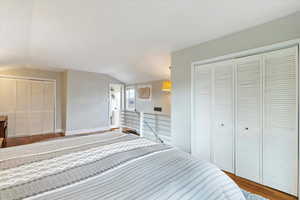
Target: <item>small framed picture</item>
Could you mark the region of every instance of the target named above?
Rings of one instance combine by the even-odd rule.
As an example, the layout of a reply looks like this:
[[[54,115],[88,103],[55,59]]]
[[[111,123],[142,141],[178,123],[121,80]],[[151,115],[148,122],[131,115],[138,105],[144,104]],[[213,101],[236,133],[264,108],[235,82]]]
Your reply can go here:
[[[152,86],[150,85],[141,85],[139,86],[138,87],[138,96],[139,100],[150,101],[151,101],[152,95]]]

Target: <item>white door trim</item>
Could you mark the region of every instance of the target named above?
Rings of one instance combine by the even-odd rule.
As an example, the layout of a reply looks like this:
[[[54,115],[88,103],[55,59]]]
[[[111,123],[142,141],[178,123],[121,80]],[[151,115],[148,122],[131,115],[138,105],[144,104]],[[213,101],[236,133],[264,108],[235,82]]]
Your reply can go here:
[[[290,47],[295,46],[300,44],[300,37],[299,39],[291,40],[274,44],[261,47],[247,50],[229,54],[208,59],[197,61],[191,63],[191,65],[192,69],[194,65],[201,65],[213,63],[227,60],[237,58],[249,56],[253,55],[258,54],[266,53],[271,51],[278,50]]]
[[[109,99],[108,97],[109,103],[108,102],[109,107],[109,111],[108,114],[109,120],[109,124],[110,128],[117,128],[121,127],[121,111],[123,110],[124,98],[124,84],[118,83],[109,83],[109,95],[108,93]],[[120,87],[120,106],[119,121],[119,125],[115,126],[112,126],[111,123],[110,114],[112,110],[111,109],[111,87],[113,86],[116,85]]]

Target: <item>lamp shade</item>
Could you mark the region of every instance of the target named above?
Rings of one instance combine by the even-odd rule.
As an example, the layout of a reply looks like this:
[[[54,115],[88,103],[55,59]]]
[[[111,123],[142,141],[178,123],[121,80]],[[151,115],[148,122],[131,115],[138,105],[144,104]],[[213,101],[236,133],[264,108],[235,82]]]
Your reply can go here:
[[[163,81],[162,86],[162,91],[170,92],[172,87],[172,85],[171,81]]]

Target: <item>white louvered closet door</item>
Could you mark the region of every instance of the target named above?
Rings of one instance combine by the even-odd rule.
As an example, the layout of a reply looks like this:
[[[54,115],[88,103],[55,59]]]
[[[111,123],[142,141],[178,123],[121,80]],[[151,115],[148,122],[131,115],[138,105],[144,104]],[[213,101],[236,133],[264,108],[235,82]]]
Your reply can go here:
[[[297,195],[298,185],[297,183],[298,177],[298,101],[297,93],[298,88],[297,84],[298,48],[296,47],[269,53],[264,56],[264,69],[265,74],[264,89],[264,119],[263,142],[263,184],[282,191],[295,195]]]
[[[31,105],[30,124],[30,133],[31,135],[42,134],[43,132],[43,127],[44,107],[44,86],[43,82],[39,81],[32,81],[31,84]]]
[[[213,69],[213,104],[212,108],[213,112],[212,133],[213,140],[212,144],[213,148],[213,162],[220,168],[224,170],[229,172],[234,173],[234,84],[234,65],[232,61],[227,61],[216,64]]]
[[[15,136],[20,136],[29,135],[30,133],[30,126],[29,128],[30,120],[30,109],[31,85],[31,81],[27,80],[16,80],[16,113]]]
[[[212,70],[210,66],[196,66],[195,69],[193,88],[194,88],[193,94],[194,94],[193,98],[194,114],[193,119],[194,117],[193,130],[194,134],[192,136],[191,140],[191,144],[192,154],[199,158],[204,160],[211,161],[211,119],[211,80]]]
[[[7,133],[9,137],[10,136],[15,136],[15,123],[16,119],[15,115],[16,105],[16,80],[14,79],[7,79],[1,78],[0,81],[0,102],[1,100],[0,107],[0,115],[3,115],[8,116],[8,124],[9,124]]]
[[[55,93],[55,84],[52,82],[45,82],[44,85],[44,104],[43,123],[43,133],[53,133],[55,132],[54,128],[55,124],[54,125],[55,117]]]
[[[236,85],[237,83],[236,96],[236,174],[239,176],[256,182],[260,182],[261,148],[261,86],[262,88],[261,79],[261,56],[252,56],[237,60]]]
[[[53,82],[13,78],[0,77],[0,82],[0,115],[4,115],[8,116],[8,137],[13,137],[26,136],[47,133],[55,133],[55,83]]]

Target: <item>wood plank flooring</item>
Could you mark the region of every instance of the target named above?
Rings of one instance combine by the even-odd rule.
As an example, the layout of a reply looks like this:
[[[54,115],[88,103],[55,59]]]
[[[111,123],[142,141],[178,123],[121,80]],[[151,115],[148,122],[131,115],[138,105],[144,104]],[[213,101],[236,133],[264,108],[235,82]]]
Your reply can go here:
[[[116,129],[109,129],[111,130],[100,131],[91,133],[87,133],[72,135],[65,136],[65,134],[63,133],[53,133],[45,134],[30,136],[19,137],[9,138],[6,139],[6,145],[1,147],[10,147],[22,145],[30,144],[38,142],[45,141],[51,139],[62,137],[74,137],[85,136],[93,134],[97,134],[115,130],[118,130]],[[0,138],[0,144],[2,143],[1,140],[3,138]]]
[[[270,200],[297,200],[297,197],[293,196],[277,190],[262,185],[248,180],[237,176],[231,173],[227,172],[224,172],[230,177],[231,177],[239,187],[247,191],[264,197]]]
[[[65,136],[64,135],[64,133],[48,133],[50,134],[45,134],[29,136],[19,137],[10,138],[6,138],[5,146],[2,147],[10,147],[22,145],[29,144],[37,142],[44,141],[50,139],[61,137]]]

